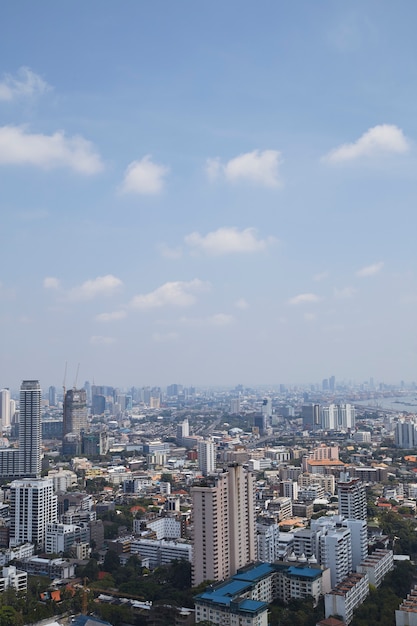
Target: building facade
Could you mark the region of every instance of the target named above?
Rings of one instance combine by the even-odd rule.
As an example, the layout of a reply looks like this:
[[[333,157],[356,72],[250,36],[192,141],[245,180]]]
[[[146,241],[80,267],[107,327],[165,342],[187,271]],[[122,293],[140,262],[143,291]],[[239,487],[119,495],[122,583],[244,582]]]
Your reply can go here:
[[[53,481],[49,479],[25,479],[13,481],[10,488],[10,546],[12,547],[29,542],[34,544],[39,548],[43,549],[45,545],[46,530],[48,522],[57,522],[57,498],[53,491]]]
[[[254,476],[237,464],[232,464],[222,473],[212,479],[209,484],[202,486],[195,486],[191,489],[193,504],[192,516],[193,530],[193,586],[205,580],[222,580],[235,574],[239,568],[243,567],[256,560],[256,530],[254,490]]]

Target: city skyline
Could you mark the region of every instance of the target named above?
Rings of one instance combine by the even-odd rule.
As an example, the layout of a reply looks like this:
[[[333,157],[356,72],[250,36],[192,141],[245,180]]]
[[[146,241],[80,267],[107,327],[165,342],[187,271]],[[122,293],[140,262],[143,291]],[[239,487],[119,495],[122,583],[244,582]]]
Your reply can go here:
[[[22,379],[40,379],[44,388],[62,382],[66,361],[74,374],[80,363],[79,379],[122,386],[179,383],[189,386],[307,384],[334,373],[337,380],[414,381],[417,368],[417,346],[414,336],[417,296],[414,232],[417,191],[415,170],[417,127],[413,107],[416,91],[412,61],[417,51],[413,27],[417,6],[409,0],[396,7],[386,0],[355,0],[345,6],[326,0],[319,5],[303,0],[294,7],[268,1],[256,6],[246,1],[198,5],[187,0],[178,7],[165,0],[147,6],[128,0],[121,9],[106,0],[75,8],[46,1],[40,8],[25,0],[4,7],[0,55],[0,176],[3,239],[0,254],[0,319],[2,323],[0,386],[17,389]]]

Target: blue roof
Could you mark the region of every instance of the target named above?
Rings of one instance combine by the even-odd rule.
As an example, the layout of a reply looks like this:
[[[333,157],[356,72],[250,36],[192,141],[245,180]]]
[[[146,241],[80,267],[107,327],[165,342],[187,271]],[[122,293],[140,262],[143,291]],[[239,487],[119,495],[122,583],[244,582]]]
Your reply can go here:
[[[72,626],[113,626],[108,622],[102,620],[91,615],[86,615],[80,614],[73,618],[72,622]]]
[[[245,600],[239,603],[239,611],[244,611],[253,613],[264,609],[268,606],[266,602],[257,601],[249,599],[245,599]]]
[[[288,574],[296,576],[308,578],[313,579],[317,577],[321,576],[322,572],[320,569],[316,569],[307,567],[302,567],[290,566],[288,569]]]
[[[243,572],[236,574],[232,579],[239,580],[245,580],[253,582],[261,578],[266,575],[268,575],[275,571],[271,565],[267,563],[262,563],[255,566]]]
[[[199,599],[229,606],[234,597],[235,597],[247,589],[251,585],[247,582],[239,581],[233,579],[228,582],[214,588],[215,589],[207,590],[196,597]]]

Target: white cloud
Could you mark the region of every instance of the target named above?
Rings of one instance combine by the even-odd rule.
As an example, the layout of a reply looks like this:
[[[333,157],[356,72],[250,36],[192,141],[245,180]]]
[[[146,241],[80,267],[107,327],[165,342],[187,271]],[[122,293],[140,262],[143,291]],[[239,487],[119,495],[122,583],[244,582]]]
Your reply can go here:
[[[48,169],[60,167],[67,167],[78,173],[89,175],[95,174],[104,168],[100,157],[90,142],[80,136],[68,137],[61,131],[57,132],[52,135],[30,134],[23,127],[9,126],[2,126],[0,130],[0,164],[19,165],[30,165]]]
[[[157,194],[162,191],[164,184],[164,180],[169,171],[169,167],[152,162],[150,155],[146,155],[139,161],[134,161],[130,163],[125,172],[124,179],[121,188],[122,193],[132,193],[152,195]]]
[[[318,302],[321,298],[317,295],[313,293],[303,293],[289,299],[288,302],[291,305],[295,305],[307,303],[314,303]]]
[[[182,257],[182,249],[181,247],[171,248],[165,244],[159,244],[158,247],[160,254],[166,258],[173,259],[178,259]]]
[[[281,186],[281,182],[279,174],[279,167],[282,161],[280,152],[275,150],[254,150],[254,151],[242,154],[234,158],[223,164],[219,158],[212,158],[207,160],[206,165],[206,173],[210,180],[214,180],[222,176],[229,182],[247,181],[267,187],[275,188]]]
[[[233,315],[221,313],[220,313],[212,315],[208,318],[208,322],[210,325],[217,326],[225,326],[229,325],[234,322],[234,318]]]
[[[215,181],[221,174],[223,167],[221,163],[220,158],[209,158],[206,162],[206,174],[210,181]]]
[[[334,290],[334,294],[336,298],[341,299],[349,299],[353,297],[356,293],[356,289],[352,287],[346,287],[339,289],[335,288]]]
[[[126,318],[127,314],[125,310],[118,310],[120,311],[116,311],[108,313],[103,313],[99,314],[94,318],[98,321],[103,322],[108,322],[120,320]]]
[[[32,71],[27,67],[21,67],[17,73],[17,78],[9,74],[5,74],[3,79],[0,83],[0,101],[11,101],[20,97],[31,97],[44,94],[52,88],[37,74]]]
[[[88,280],[81,285],[70,290],[68,296],[70,300],[90,300],[98,296],[112,296],[123,284],[121,280],[113,275],[109,274],[110,275],[100,276],[94,279]]]
[[[185,243],[192,248],[199,250],[211,255],[220,255],[232,253],[239,253],[258,252],[263,250],[275,240],[272,236],[262,240],[257,237],[255,228],[248,228],[241,230],[235,227],[223,227],[204,236],[197,232],[191,233],[185,237]]]
[[[45,289],[51,289],[55,290],[60,288],[60,282],[58,278],[54,277],[45,277],[43,281],[43,285]]]
[[[381,261],[362,268],[357,271],[356,274],[359,277],[367,277],[372,276],[378,273],[383,269],[384,263]]]
[[[90,343],[93,345],[109,345],[115,343],[116,339],[114,337],[106,336],[96,335],[91,337],[90,338]]]
[[[336,163],[351,161],[363,157],[374,157],[379,155],[392,153],[397,154],[406,153],[409,149],[409,143],[402,130],[395,125],[384,124],[368,129],[355,143],[344,144],[333,150],[324,158],[329,162]]]
[[[153,291],[147,294],[141,294],[134,297],[131,303],[132,307],[141,310],[145,310],[167,306],[182,307],[192,306],[196,302],[195,294],[209,289],[209,284],[197,279],[188,282],[180,281],[167,282]]]
[[[235,307],[236,307],[243,310],[243,309],[247,309],[249,306],[248,302],[243,298],[239,298],[235,303]]]
[[[179,336],[179,334],[175,332],[161,333],[156,332],[152,334],[152,338],[155,342],[162,343],[167,343],[172,342],[178,340]]]
[[[227,326],[233,323],[235,319],[233,315],[222,313],[218,313],[206,317],[198,318],[194,318],[182,317],[180,320],[181,323],[188,326],[193,325],[193,326],[202,327],[213,326],[218,327]]]
[[[313,276],[313,280],[317,282],[319,282],[325,279],[329,276],[329,272],[327,271],[323,271],[325,272],[318,273]]]

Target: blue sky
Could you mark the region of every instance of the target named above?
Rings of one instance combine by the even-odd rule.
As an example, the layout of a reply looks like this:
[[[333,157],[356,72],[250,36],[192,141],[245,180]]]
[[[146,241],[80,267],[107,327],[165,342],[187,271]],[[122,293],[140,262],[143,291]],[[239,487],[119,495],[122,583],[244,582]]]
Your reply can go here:
[[[0,7],[0,198],[2,233],[0,252],[0,386],[17,387],[23,378],[39,378],[43,386],[62,383],[65,361],[74,374],[80,362],[79,379],[120,386],[179,383],[186,385],[310,383],[334,374],[338,380],[415,381],[417,346],[415,326],[417,302],[416,268],[417,130],[416,4],[411,0],[398,3],[364,0],[341,3],[328,0],[193,2],[152,1],[20,2]]]

